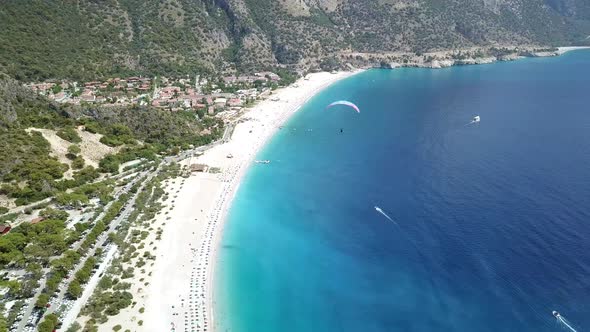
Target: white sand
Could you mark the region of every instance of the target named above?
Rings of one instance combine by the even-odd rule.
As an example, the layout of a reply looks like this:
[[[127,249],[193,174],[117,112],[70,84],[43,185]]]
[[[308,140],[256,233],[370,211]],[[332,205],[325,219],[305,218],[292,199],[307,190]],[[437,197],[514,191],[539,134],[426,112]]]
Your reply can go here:
[[[590,46],[573,46],[569,47],[558,47],[558,49],[557,53],[560,54],[560,55],[570,51],[585,49],[590,49]]]
[[[167,221],[161,241],[155,243],[158,247],[151,282],[146,292],[140,295],[145,303],[145,314],[140,318],[144,320],[143,326],[131,330],[156,331],[207,331],[214,331],[212,294],[214,282],[213,280],[216,251],[223,228],[223,222],[232,199],[246,170],[258,151],[280,126],[313,95],[334,82],[352,75],[357,72],[343,72],[338,74],[322,73],[313,74],[297,82],[297,87],[292,86],[278,90],[268,99],[260,103],[242,117],[242,122],[237,125],[230,141],[208,150],[205,154],[186,162],[191,163],[202,163],[222,169],[221,174],[197,173],[187,179],[181,190],[175,185],[171,196],[177,195],[175,206],[168,214],[171,218]],[[167,218],[162,214],[157,218]],[[122,329],[129,328],[126,323]],[[230,153],[234,158],[227,158]]]

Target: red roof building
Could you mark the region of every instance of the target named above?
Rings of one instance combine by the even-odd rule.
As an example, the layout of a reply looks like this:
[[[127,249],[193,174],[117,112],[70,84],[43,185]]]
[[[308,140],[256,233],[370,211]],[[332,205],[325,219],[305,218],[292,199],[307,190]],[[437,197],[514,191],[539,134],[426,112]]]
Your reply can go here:
[[[11,230],[11,226],[7,225],[0,225],[0,234],[3,235],[7,233]]]

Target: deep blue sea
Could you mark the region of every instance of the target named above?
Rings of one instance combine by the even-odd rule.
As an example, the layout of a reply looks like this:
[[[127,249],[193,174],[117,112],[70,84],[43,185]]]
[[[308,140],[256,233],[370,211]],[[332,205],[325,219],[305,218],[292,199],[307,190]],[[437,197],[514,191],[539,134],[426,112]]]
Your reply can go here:
[[[273,161],[267,165],[252,165],[235,199],[224,232],[217,269],[216,316],[219,332],[278,332],[511,331],[566,331],[550,313],[556,309],[579,331],[590,330],[590,51],[576,51],[557,58],[539,58],[487,65],[454,67],[440,70],[419,69],[371,70],[335,84],[310,100],[259,153],[258,158]],[[361,114],[343,106],[325,110],[326,105],[342,98],[358,104]],[[482,118],[480,123],[468,124],[476,114]],[[375,211],[377,205],[396,222]]]

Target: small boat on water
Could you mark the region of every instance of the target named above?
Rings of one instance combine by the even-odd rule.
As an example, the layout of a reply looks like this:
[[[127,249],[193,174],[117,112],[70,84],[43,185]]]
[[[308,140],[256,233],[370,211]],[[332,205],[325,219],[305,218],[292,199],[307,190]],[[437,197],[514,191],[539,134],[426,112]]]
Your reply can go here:
[[[255,160],[255,163],[260,164],[268,164],[272,161],[268,160]]]
[[[552,311],[552,313],[554,317],[559,319],[561,317],[559,313],[556,311]]]
[[[480,122],[480,115],[479,117],[478,115],[474,117],[472,121],[472,122],[477,123],[475,122]]]

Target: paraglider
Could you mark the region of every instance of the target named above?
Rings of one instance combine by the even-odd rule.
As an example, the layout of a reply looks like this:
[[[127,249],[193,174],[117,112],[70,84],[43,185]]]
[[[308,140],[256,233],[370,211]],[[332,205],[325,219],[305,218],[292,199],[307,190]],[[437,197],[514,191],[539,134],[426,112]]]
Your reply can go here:
[[[360,109],[354,104],[351,102],[343,100],[342,100],[331,103],[325,108],[328,109],[337,105],[342,105],[347,106],[352,108],[358,113],[360,113]]]

